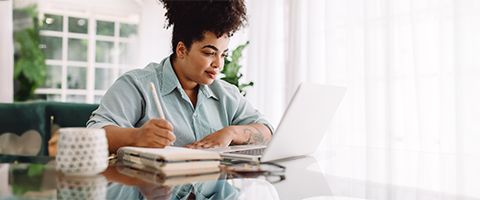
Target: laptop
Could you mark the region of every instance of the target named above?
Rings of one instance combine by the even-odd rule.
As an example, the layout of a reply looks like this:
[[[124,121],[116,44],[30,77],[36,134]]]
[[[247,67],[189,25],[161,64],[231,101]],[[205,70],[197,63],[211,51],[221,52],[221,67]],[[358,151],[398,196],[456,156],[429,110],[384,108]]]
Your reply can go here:
[[[254,162],[265,162],[295,157],[307,155],[315,151],[319,145],[329,124],[346,92],[346,88],[342,87],[309,83],[302,83],[297,88],[285,111],[281,120],[268,145],[243,145],[231,146],[224,148],[218,148],[206,149],[212,151],[219,152],[224,159],[253,161]]]

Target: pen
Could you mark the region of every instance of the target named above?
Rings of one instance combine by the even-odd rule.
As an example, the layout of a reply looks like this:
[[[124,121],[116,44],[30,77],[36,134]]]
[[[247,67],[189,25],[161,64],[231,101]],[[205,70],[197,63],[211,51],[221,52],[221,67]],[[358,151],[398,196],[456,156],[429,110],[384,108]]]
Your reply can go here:
[[[156,106],[157,110],[159,114],[160,119],[165,119],[165,117],[162,107],[160,103],[160,100],[158,95],[156,91],[155,85],[151,82],[150,83],[150,89],[153,96],[154,102]]]
[[[150,83],[150,89],[153,96],[154,101],[158,112],[159,114],[160,119],[165,119],[165,116],[162,107],[160,103],[160,99],[156,91],[155,85],[151,82]],[[174,145],[174,142],[171,142],[170,145]]]

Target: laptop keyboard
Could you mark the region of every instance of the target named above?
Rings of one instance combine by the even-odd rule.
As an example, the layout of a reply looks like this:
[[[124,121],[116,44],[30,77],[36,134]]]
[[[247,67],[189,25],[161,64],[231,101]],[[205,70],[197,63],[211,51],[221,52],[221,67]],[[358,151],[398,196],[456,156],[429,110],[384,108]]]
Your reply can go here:
[[[257,156],[262,155],[265,149],[266,148],[259,148],[257,149],[252,149],[239,151],[229,152],[232,153],[239,154],[250,155]]]

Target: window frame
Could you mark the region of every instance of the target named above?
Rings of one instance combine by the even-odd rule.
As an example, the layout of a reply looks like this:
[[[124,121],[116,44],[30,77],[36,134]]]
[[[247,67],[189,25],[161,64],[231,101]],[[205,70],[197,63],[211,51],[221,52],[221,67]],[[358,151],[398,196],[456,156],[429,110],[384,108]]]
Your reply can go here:
[[[126,63],[120,64],[119,59],[121,55],[119,47],[121,43],[127,44],[133,44],[139,42],[139,14],[130,14],[125,16],[119,15],[119,16],[100,14],[102,13],[68,11],[64,10],[47,8],[39,8],[39,17],[42,18],[46,14],[55,15],[59,15],[63,17],[63,27],[62,32],[49,30],[40,30],[40,36],[47,36],[60,37],[62,40],[62,53],[61,60],[50,59],[46,59],[46,65],[61,66],[61,88],[46,88],[40,87],[36,89],[35,94],[40,95],[60,95],[59,101],[66,102],[69,95],[81,95],[85,96],[85,101],[76,101],[74,102],[93,103],[100,103],[94,100],[98,96],[103,96],[108,88],[102,89],[95,89],[95,69],[113,69],[112,78],[112,83],[124,71],[131,69],[135,63]],[[85,39],[88,41],[87,48],[87,61],[68,61],[68,40],[71,39]],[[82,66],[86,67],[86,89],[69,89],[67,79],[68,73],[67,71],[68,67]],[[96,41],[102,41],[113,42],[113,51],[117,51],[113,56],[111,63],[96,62]],[[83,18],[88,20],[87,34],[77,33],[72,33],[68,31],[69,17]],[[114,36],[97,35],[97,21],[103,21],[114,22]],[[120,28],[121,24],[132,24],[137,26],[137,34],[133,37],[120,37]]]

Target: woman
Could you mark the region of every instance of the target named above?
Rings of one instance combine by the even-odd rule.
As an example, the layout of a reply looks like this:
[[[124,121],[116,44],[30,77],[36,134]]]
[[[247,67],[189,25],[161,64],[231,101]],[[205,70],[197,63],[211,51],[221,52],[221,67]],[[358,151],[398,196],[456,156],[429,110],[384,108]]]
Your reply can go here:
[[[224,147],[233,144],[257,144],[264,143],[270,140],[272,132],[272,127],[266,119],[246,101],[237,88],[221,80],[216,79],[223,66],[230,36],[244,25],[246,21],[246,10],[243,0],[217,1],[185,1],[161,0],[167,11],[165,15],[168,21],[167,28],[173,25],[172,46],[172,54],[159,63],[152,63],[143,69],[133,70],[121,76],[109,89],[104,96],[98,108],[87,123],[88,127],[104,128],[108,139],[110,152],[114,152],[121,146],[158,147],[162,148],[169,145],[182,146],[194,148]],[[166,119],[160,119],[149,86],[150,82],[154,83],[162,103]]]

